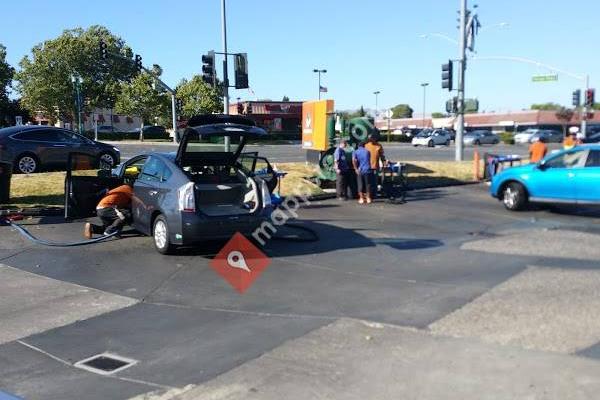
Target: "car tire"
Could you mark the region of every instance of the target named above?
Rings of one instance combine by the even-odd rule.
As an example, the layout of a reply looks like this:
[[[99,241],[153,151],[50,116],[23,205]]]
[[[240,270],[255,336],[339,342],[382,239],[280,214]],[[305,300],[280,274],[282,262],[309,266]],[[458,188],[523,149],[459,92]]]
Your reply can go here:
[[[413,144],[413,147],[418,147],[418,145],[417,144]]]
[[[473,145],[476,146],[480,146],[481,144],[479,140],[477,140],[473,142]]]
[[[163,215],[158,215],[155,219],[153,223],[152,235],[155,247],[158,252],[166,255],[171,254],[175,251],[175,247],[170,241],[169,236],[169,231],[167,221]]]
[[[112,168],[116,167],[116,157],[113,153],[109,152],[104,152],[99,154],[98,159],[107,163],[108,164],[110,164],[110,168]]]
[[[434,147],[435,145],[433,141],[434,140],[430,140],[428,143],[428,147]]]
[[[506,209],[513,211],[523,210],[526,206],[528,202],[527,194],[525,189],[523,185],[519,183],[515,182],[511,182],[504,187],[501,194],[502,196],[502,201]]]
[[[19,155],[15,160],[14,167],[15,173],[29,174],[37,172],[40,170],[40,162],[38,158],[33,154],[29,153]]]
[[[447,140],[445,144],[446,146],[450,146],[451,142],[451,140]]]

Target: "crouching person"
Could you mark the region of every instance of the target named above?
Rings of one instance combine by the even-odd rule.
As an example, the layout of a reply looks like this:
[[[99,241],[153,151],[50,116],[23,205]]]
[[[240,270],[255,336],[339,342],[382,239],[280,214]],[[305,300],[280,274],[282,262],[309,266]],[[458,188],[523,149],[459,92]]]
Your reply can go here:
[[[98,204],[95,212],[102,222],[102,226],[86,223],[84,230],[84,236],[89,239],[95,234],[109,235],[115,233],[119,234],[124,226],[131,218],[131,200],[133,195],[133,191],[131,186],[125,184],[108,191]]]

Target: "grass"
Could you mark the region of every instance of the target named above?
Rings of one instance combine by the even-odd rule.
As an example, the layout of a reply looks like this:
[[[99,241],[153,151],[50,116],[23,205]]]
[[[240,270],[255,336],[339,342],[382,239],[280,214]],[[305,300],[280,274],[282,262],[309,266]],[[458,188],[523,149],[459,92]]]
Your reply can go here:
[[[10,205],[18,207],[43,205],[48,206],[62,206],[64,201],[64,172],[50,172],[27,175],[13,175],[11,185],[11,201]],[[409,184],[412,188],[443,186],[473,181],[473,163],[469,161],[459,162],[438,162],[406,161]],[[284,196],[292,194],[301,195],[316,195],[325,193],[322,189],[308,179],[316,174],[318,168],[312,164],[300,163],[278,163],[274,165],[277,169],[288,173],[282,180],[280,193]],[[95,173],[95,171],[79,171],[86,173]],[[256,168],[262,168],[259,164]]]

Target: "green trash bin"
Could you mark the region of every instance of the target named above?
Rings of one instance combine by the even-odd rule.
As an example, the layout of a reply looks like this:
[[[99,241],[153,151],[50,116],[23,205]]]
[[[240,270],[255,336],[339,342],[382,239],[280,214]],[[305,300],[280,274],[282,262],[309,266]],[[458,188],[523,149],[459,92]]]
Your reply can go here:
[[[0,162],[0,204],[4,204],[9,202],[10,194],[10,185],[12,173],[12,166],[10,163],[6,163]]]

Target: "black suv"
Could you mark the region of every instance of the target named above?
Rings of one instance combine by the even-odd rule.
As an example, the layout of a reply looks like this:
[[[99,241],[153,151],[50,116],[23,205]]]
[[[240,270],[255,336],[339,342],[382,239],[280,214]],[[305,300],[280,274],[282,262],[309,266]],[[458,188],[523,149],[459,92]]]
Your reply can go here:
[[[27,126],[18,126],[0,129],[0,160],[12,164],[16,173],[32,173],[44,170],[64,170],[67,165],[68,153],[74,152],[87,154],[112,166],[120,164],[120,151],[111,145],[91,140],[69,130],[55,127],[32,125]]]

